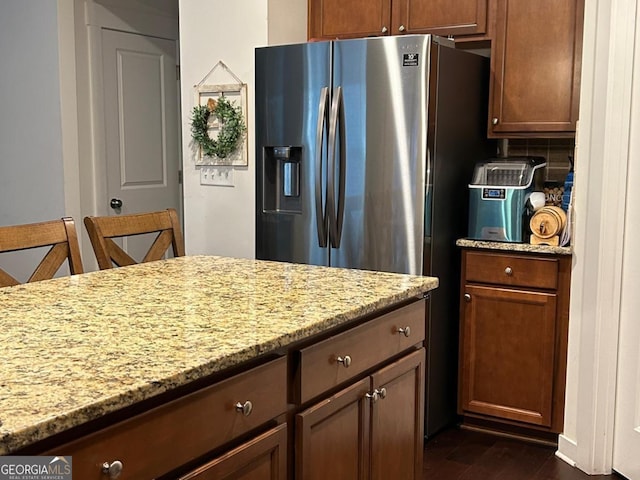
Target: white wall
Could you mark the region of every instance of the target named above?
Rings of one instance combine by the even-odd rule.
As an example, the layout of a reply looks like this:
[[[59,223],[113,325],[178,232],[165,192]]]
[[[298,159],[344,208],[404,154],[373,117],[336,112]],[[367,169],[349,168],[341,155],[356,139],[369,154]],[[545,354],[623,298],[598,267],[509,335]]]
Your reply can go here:
[[[63,216],[65,212],[63,184],[63,168],[61,130],[60,88],[58,56],[57,0],[10,0],[0,2],[0,63],[2,70],[0,77],[0,180],[0,225],[41,221]]]
[[[66,214],[65,204],[60,87],[57,4],[57,0],[10,0],[0,2],[0,63],[2,71],[0,75],[0,172],[0,225],[37,222],[59,218]],[[42,252],[21,252],[20,255],[3,255],[2,266],[20,281],[25,281],[41,257]]]
[[[269,44],[269,25],[298,25],[290,30],[279,28],[276,37],[278,44],[306,40],[306,28],[302,32],[299,25],[306,25],[306,0],[279,0],[269,7],[268,0],[238,0],[231,2],[223,0],[179,0],[180,36],[181,92],[184,190],[184,228],[187,254],[212,254],[250,258],[255,256],[255,199],[254,108],[254,47]],[[200,186],[200,172],[195,166],[196,149],[191,142],[189,118],[194,104],[194,88],[221,59],[247,86],[248,167],[235,167],[233,174],[234,186]],[[216,69],[213,76],[208,78],[206,84],[235,83],[222,69]]]

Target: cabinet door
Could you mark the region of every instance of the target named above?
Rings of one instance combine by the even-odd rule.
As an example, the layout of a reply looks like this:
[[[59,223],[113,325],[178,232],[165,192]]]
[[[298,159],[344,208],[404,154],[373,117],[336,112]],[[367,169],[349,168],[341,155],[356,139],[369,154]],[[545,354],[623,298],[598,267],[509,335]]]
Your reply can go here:
[[[578,116],[582,46],[582,32],[584,0],[498,0],[495,39],[492,43],[490,112],[489,117],[489,137],[526,136],[530,134],[549,137],[574,136]]]
[[[372,374],[374,391],[382,392],[373,404],[371,414],[371,480],[398,479],[422,479],[423,449],[425,352],[423,348]]]
[[[296,416],[296,478],[307,480],[343,479],[363,480],[368,477],[369,449],[369,429],[370,401],[365,395],[370,392],[370,381],[368,377],[353,384],[347,388],[302,412]]]
[[[391,0],[308,0],[308,38],[313,39],[327,39],[364,37],[382,35],[388,32],[390,21],[390,10]]]
[[[464,290],[466,297],[462,327],[461,409],[465,412],[471,412],[548,427],[551,425],[553,393],[555,338],[556,294],[467,285]]]
[[[182,477],[178,480],[215,480],[223,478],[232,478],[236,480],[287,480],[287,464],[286,460],[287,442],[287,424],[282,424],[249,441]]]
[[[481,35],[487,33],[487,16],[489,0],[458,0],[454,2],[447,0],[393,0],[392,15],[392,34],[405,33],[430,33],[442,36],[475,35]]]

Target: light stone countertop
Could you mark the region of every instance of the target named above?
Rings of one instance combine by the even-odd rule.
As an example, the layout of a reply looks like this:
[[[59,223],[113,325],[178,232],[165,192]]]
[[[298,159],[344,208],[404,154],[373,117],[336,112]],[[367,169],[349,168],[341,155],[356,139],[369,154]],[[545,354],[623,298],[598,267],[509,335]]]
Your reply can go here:
[[[2,366],[0,373],[0,454],[6,454],[37,441],[210,374],[241,363],[348,321],[418,296],[437,287],[437,278],[208,256],[185,257],[78,275],[0,289],[0,344],[2,348]]]
[[[557,246],[541,245],[534,245],[526,243],[501,242],[493,241],[475,240],[465,238],[456,240],[456,245],[460,247],[485,249],[506,251],[513,252],[524,252],[548,254],[572,255],[572,248],[568,246],[561,247]]]

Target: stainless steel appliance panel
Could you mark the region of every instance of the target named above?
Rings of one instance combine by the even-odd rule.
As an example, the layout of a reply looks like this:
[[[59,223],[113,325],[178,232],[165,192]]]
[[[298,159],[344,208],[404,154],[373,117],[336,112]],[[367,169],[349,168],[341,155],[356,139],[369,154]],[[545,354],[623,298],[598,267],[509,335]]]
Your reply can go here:
[[[330,94],[331,83],[331,42],[319,42],[296,45],[258,48],[255,53],[256,77],[256,239],[256,258],[322,265],[328,265],[328,249],[320,246],[318,222],[324,227],[325,218],[317,218],[316,203],[316,179],[320,182],[320,188],[325,190],[326,176],[326,160],[320,164],[316,162],[326,151],[326,127],[322,126],[322,137],[318,143],[318,119],[321,96]],[[299,158],[289,158],[289,164],[280,152],[297,152]],[[325,207],[326,195],[321,193],[321,213]],[[317,177],[319,166],[323,178]],[[292,171],[296,178],[292,180]]]
[[[430,173],[431,193],[427,210],[431,212],[429,227],[425,232],[426,245],[424,274],[439,277],[439,287],[433,291],[429,302],[427,344],[427,377],[425,433],[430,436],[453,422],[456,418],[458,342],[458,330],[460,253],[454,241],[465,236],[468,207],[467,186],[477,159],[489,156],[494,145],[486,140],[487,99],[489,72],[488,59],[456,49],[442,46],[432,58],[433,83],[437,83],[430,103],[433,140],[429,140],[431,165]]]
[[[335,169],[339,171],[339,160],[346,164],[344,202],[344,214],[340,247],[332,249],[330,260],[332,266],[416,274],[422,274],[423,256],[423,232],[425,193],[425,173],[429,53],[431,42],[429,36],[402,36],[334,42],[333,92],[341,87],[344,109],[344,141],[346,158],[340,159],[338,151]],[[340,196],[337,183],[333,195]]]

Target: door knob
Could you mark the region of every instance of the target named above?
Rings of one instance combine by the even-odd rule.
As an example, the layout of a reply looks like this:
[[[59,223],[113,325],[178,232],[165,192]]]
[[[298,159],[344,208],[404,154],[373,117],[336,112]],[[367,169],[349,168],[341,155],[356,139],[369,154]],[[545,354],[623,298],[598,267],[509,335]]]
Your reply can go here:
[[[119,209],[121,208],[123,204],[122,200],[116,198],[112,198],[110,201],[110,207],[113,209]]]

